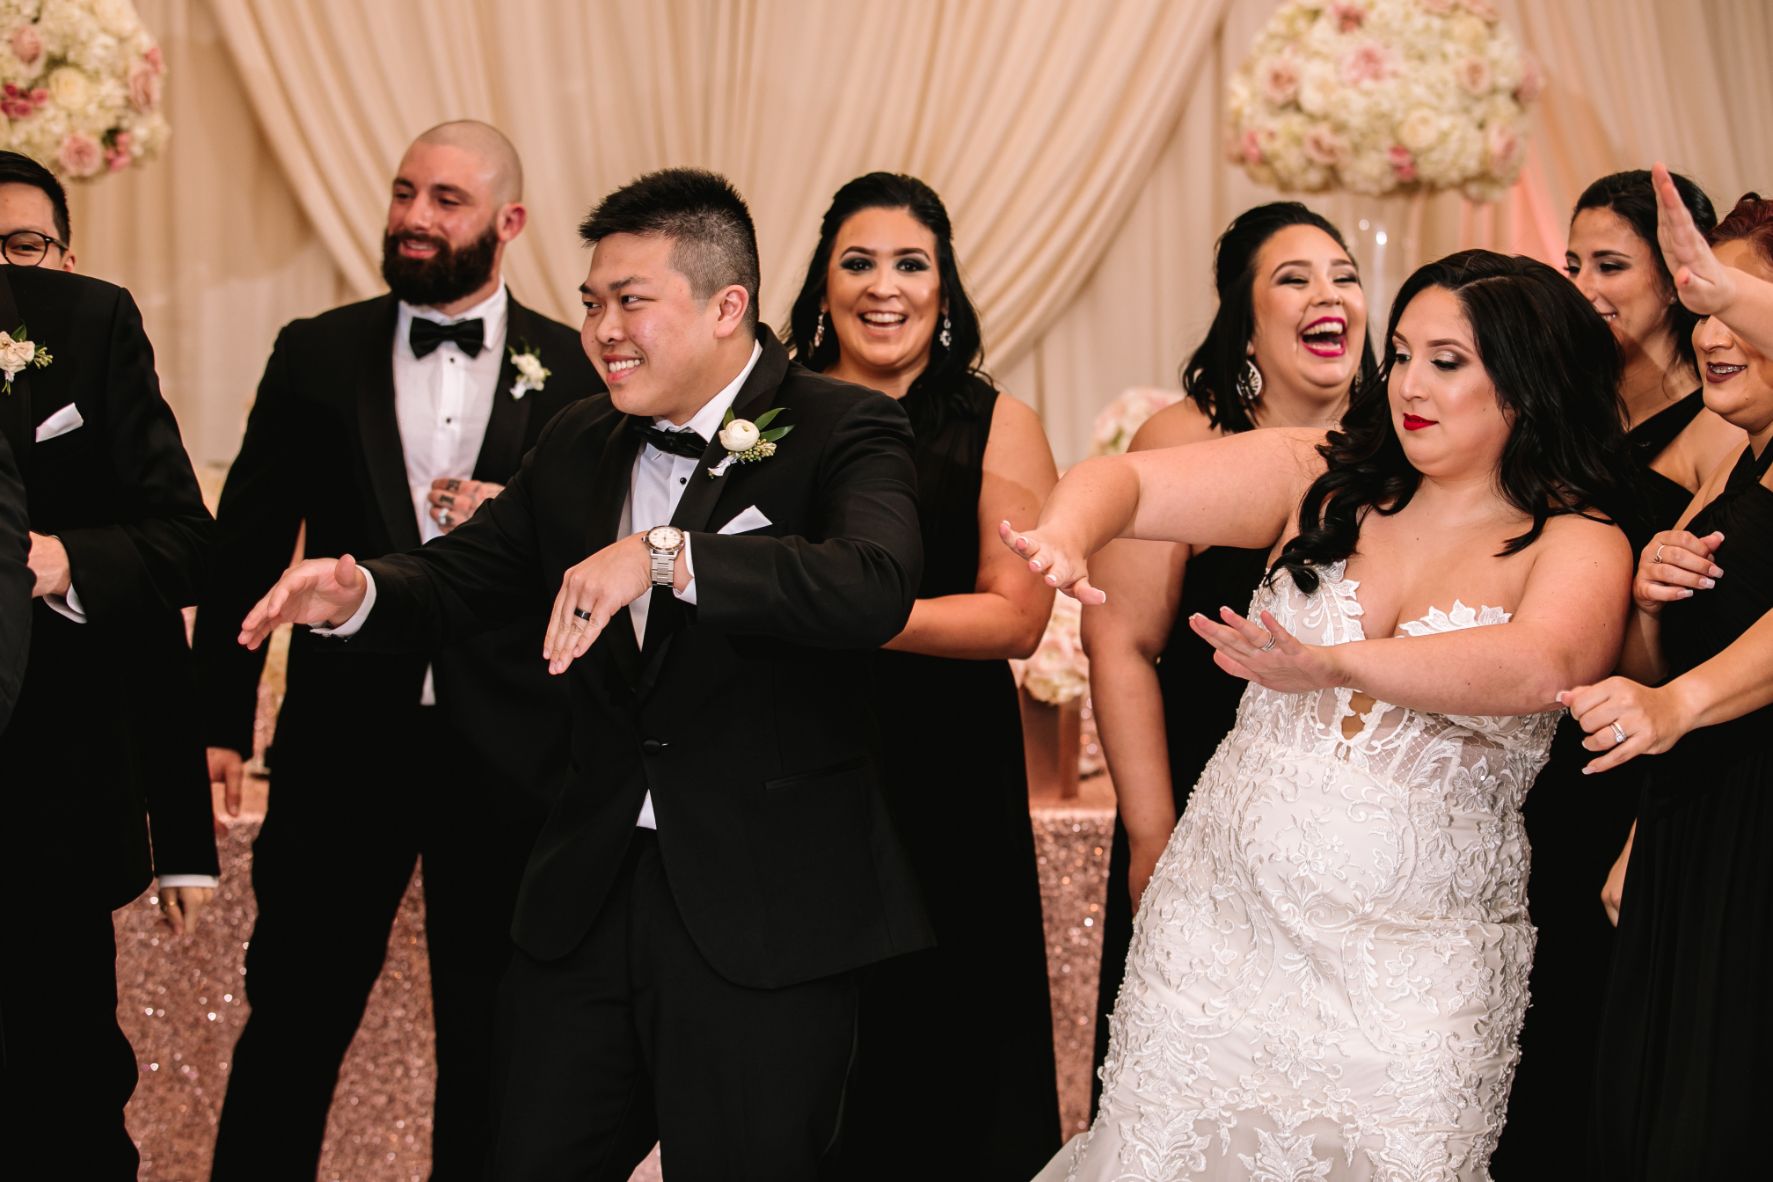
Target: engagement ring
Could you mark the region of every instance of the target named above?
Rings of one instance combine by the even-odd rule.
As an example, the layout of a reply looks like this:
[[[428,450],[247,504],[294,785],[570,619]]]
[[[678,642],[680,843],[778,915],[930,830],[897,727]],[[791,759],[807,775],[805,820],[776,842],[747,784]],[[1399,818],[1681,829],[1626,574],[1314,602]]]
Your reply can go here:
[[[1278,640],[1278,636],[1274,634],[1270,634],[1267,643],[1260,647],[1258,651],[1263,652],[1268,652],[1275,648]]]
[[[1614,737],[1616,746],[1624,743],[1628,737],[1626,732],[1618,721],[1614,721],[1611,725],[1611,730]]]

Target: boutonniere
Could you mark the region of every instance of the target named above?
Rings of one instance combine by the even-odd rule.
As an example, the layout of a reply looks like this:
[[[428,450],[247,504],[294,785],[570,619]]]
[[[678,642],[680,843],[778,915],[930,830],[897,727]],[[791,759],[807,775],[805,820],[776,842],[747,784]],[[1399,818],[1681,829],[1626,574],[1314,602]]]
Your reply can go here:
[[[519,374],[509,393],[514,400],[520,399],[529,391],[541,391],[552,372],[543,366],[538,352],[526,342],[522,342],[523,349],[520,353],[515,346],[508,350],[512,362]]]
[[[0,331],[0,373],[4,373],[4,385],[0,389],[7,394],[11,394],[13,381],[17,374],[28,367],[42,369],[51,364],[53,359],[49,351],[40,347],[26,337],[26,327],[21,325],[11,333]]]
[[[775,454],[777,442],[792,430],[792,426],[770,428],[770,424],[785,408],[773,408],[760,415],[755,421],[735,418],[730,407],[724,417],[718,440],[728,453],[717,465],[707,470],[710,478],[720,478],[733,463],[750,463],[762,461]]]

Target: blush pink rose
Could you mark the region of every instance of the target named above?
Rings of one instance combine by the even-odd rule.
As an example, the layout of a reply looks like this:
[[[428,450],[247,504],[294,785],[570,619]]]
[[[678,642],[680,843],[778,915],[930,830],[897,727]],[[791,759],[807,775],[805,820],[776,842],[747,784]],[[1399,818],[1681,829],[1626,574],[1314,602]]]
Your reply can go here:
[[[1419,6],[1432,15],[1443,16],[1450,14],[1454,7],[1454,0],[1418,0]]]
[[[91,136],[82,132],[73,132],[65,137],[60,147],[57,158],[62,172],[77,178],[89,177],[96,174],[105,164],[104,152],[100,144]]]
[[[1267,60],[1261,72],[1261,87],[1264,99],[1272,106],[1284,106],[1293,101],[1299,90],[1301,75],[1298,63],[1288,56],[1283,55]]]
[[[1352,50],[1343,60],[1342,71],[1345,82],[1352,85],[1381,81],[1389,72],[1391,63],[1390,56],[1384,47],[1376,43],[1367,43]]]
[[[1499,19],[1499,12],[1491,0],[1461,0],[1461,5],[1469,12],[1487,22],[1494,23]]]
[[[162,50],[158,45],[154,45],[144,52],[144,60],[158,73],[164,71],[164,67]]]
[[[1265,141],[1268,137],[1256,129],[1251,129],[1244,132],[1242,137],[1240,158],[1242,163],[1252,165],[1261,163],[1265,157]]]
[[[138,112],[146,113],[158,106],[161,96],[161,74],[145,59],[132,66],[128,79],[128,92],[130,105]]]
[[[21,25],[10,34],[9,43],[13,53],[22,64],[30,65],[40,57],[43,47],[41,39],[35,28],[30,25]]]
[[[1337,0],[1329,6],[1329,14],[1335,22],[1339,32],[1346,34],[1357,30],[1364,24],[1367,13],[1364,5],[1346,0]]]
[[[1514,91],[1515,100],[1524,105],[1529,104],[1536,100],[1543,91],[1545,80],[1544,72],[1537,58],[1530,54],[1523,54],[1521,78]]]
[[[1455,74],[1460,86],[1469,94],[1480,96],[1488,92],[1492,84],[1492,72],[1487,62],[1481,58],[1469,57],[1460,61],[1455,68]]]
[[[1401,145],[1394,145],[1388,151],[1387,156],[1395,177],[1399,182],[1408,183],[1417,179],[1417,169],[1413,153]]]
[[[1341,138],[1332,130],[1321,125],[1312,127],[1302,139],[1301,146],[1306,157],[1313,162],[1321,165],[1332,166],[1339,164],[1345,157],[1346,147]]]
[[[1514,126],[1507,122],[1497,122],[1488,126],[1485,133],[1486,149],[1492,171],[1499,173],[1509,172],[1518,164],[1522,151],[1522,142]]]

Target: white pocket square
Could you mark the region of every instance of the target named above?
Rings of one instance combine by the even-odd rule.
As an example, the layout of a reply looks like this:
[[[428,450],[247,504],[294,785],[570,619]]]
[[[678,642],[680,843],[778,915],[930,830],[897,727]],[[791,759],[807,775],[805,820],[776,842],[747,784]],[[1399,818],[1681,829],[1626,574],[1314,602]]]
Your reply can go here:
[[[75,404],[69,403],[50,415],[35,429],[34,442],[43,442],[71,432],[83,426],[84,420]]]
[[[717,531],[718,535],[730,535],[749,532],[766,527],[772,524],[769,518],[754,505],[743,510]]]

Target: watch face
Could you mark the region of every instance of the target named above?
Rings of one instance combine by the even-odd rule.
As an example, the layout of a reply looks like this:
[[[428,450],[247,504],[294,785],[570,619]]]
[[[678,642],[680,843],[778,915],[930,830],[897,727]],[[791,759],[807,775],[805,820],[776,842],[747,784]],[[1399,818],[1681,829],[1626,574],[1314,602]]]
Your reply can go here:
[[[651,528],[645,538],[650,548],[662,551],[674,551],[682,546],[683,534],[676,526],[662,525]]]

